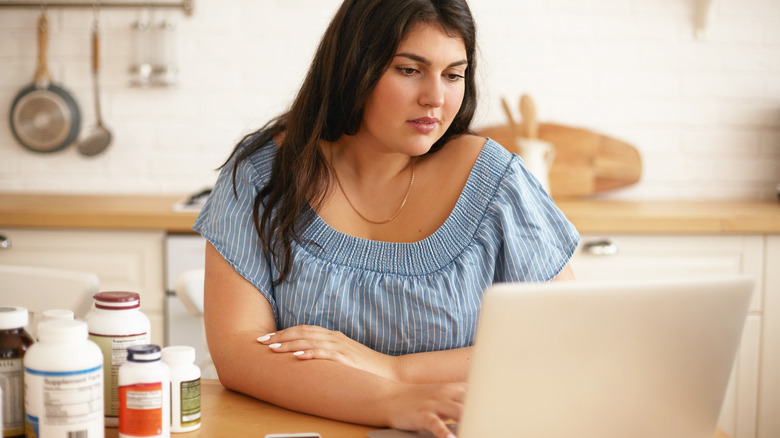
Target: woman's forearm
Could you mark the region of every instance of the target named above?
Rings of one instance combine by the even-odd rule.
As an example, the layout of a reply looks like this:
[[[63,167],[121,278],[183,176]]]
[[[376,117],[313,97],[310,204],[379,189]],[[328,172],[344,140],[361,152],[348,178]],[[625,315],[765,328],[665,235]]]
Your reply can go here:
[[[467,378],[473,347],[411,354],[398,357],[395,366],[395,371],[398,381],[412,383],[430,383],[465,382]]]
[[[254,340],[263,333],[255,332],[241,332],[233,335],[231,340],[220,342],[220,346],[213,348],[212,355],[221,382],[228,388],[289,409],[343,421],[380,426],[387,425],[389,420],[385,406],[391,401],[399,383],[332,361],[300,361],[289,355],[275,354]]]

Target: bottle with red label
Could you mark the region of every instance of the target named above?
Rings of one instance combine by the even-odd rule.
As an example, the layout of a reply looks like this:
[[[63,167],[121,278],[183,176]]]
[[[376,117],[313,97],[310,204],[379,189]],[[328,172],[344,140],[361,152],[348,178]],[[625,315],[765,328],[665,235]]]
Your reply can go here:
[[[161,348],[156,345],[146,344],[127,347],[127,362],[120,366],[118,379],[119,415],[119,438],[153,437],[169,438],[171,421],[170,412],[170,369],[161,359]]]

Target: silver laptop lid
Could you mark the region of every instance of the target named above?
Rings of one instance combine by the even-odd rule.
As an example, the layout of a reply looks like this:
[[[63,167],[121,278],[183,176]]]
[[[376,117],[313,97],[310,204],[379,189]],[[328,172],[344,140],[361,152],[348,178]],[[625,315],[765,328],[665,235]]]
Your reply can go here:
[[[538,284],[505,284],[493,286],[486,292],[476,338],[463,417],[459,429],[459,438],[501,437],[567,438],[575,437],[622,438],[709,438],[713,436],[753,290],[752,279],[742,276],[646,281],[579,281]]]

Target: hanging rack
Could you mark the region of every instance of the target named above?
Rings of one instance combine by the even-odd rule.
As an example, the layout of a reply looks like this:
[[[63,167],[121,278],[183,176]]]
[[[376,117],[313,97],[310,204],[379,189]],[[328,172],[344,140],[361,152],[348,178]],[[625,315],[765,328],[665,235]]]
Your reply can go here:
[[[161,8],[170,9],[182,9],[187,16],[192,16],[194,5],[194,0],[165,1],[131,0],[100,0],[100,8],[145,8],[152,7],[157,9]],[[42,8],[42,6],[48,8],[93,8],[95,4],[94,0],[43,1],[21,0],[0,0],[0,7]]]

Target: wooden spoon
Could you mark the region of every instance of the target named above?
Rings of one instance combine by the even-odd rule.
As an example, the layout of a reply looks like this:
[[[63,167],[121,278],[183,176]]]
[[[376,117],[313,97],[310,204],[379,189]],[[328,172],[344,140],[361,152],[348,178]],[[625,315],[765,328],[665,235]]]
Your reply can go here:
[[[538,129],[537,112],[535,104],[532,98],[528,94],[523,94],[520,100],[520,112],[522,116],[521,135],[526,138],[535,139],[538,137]]]

